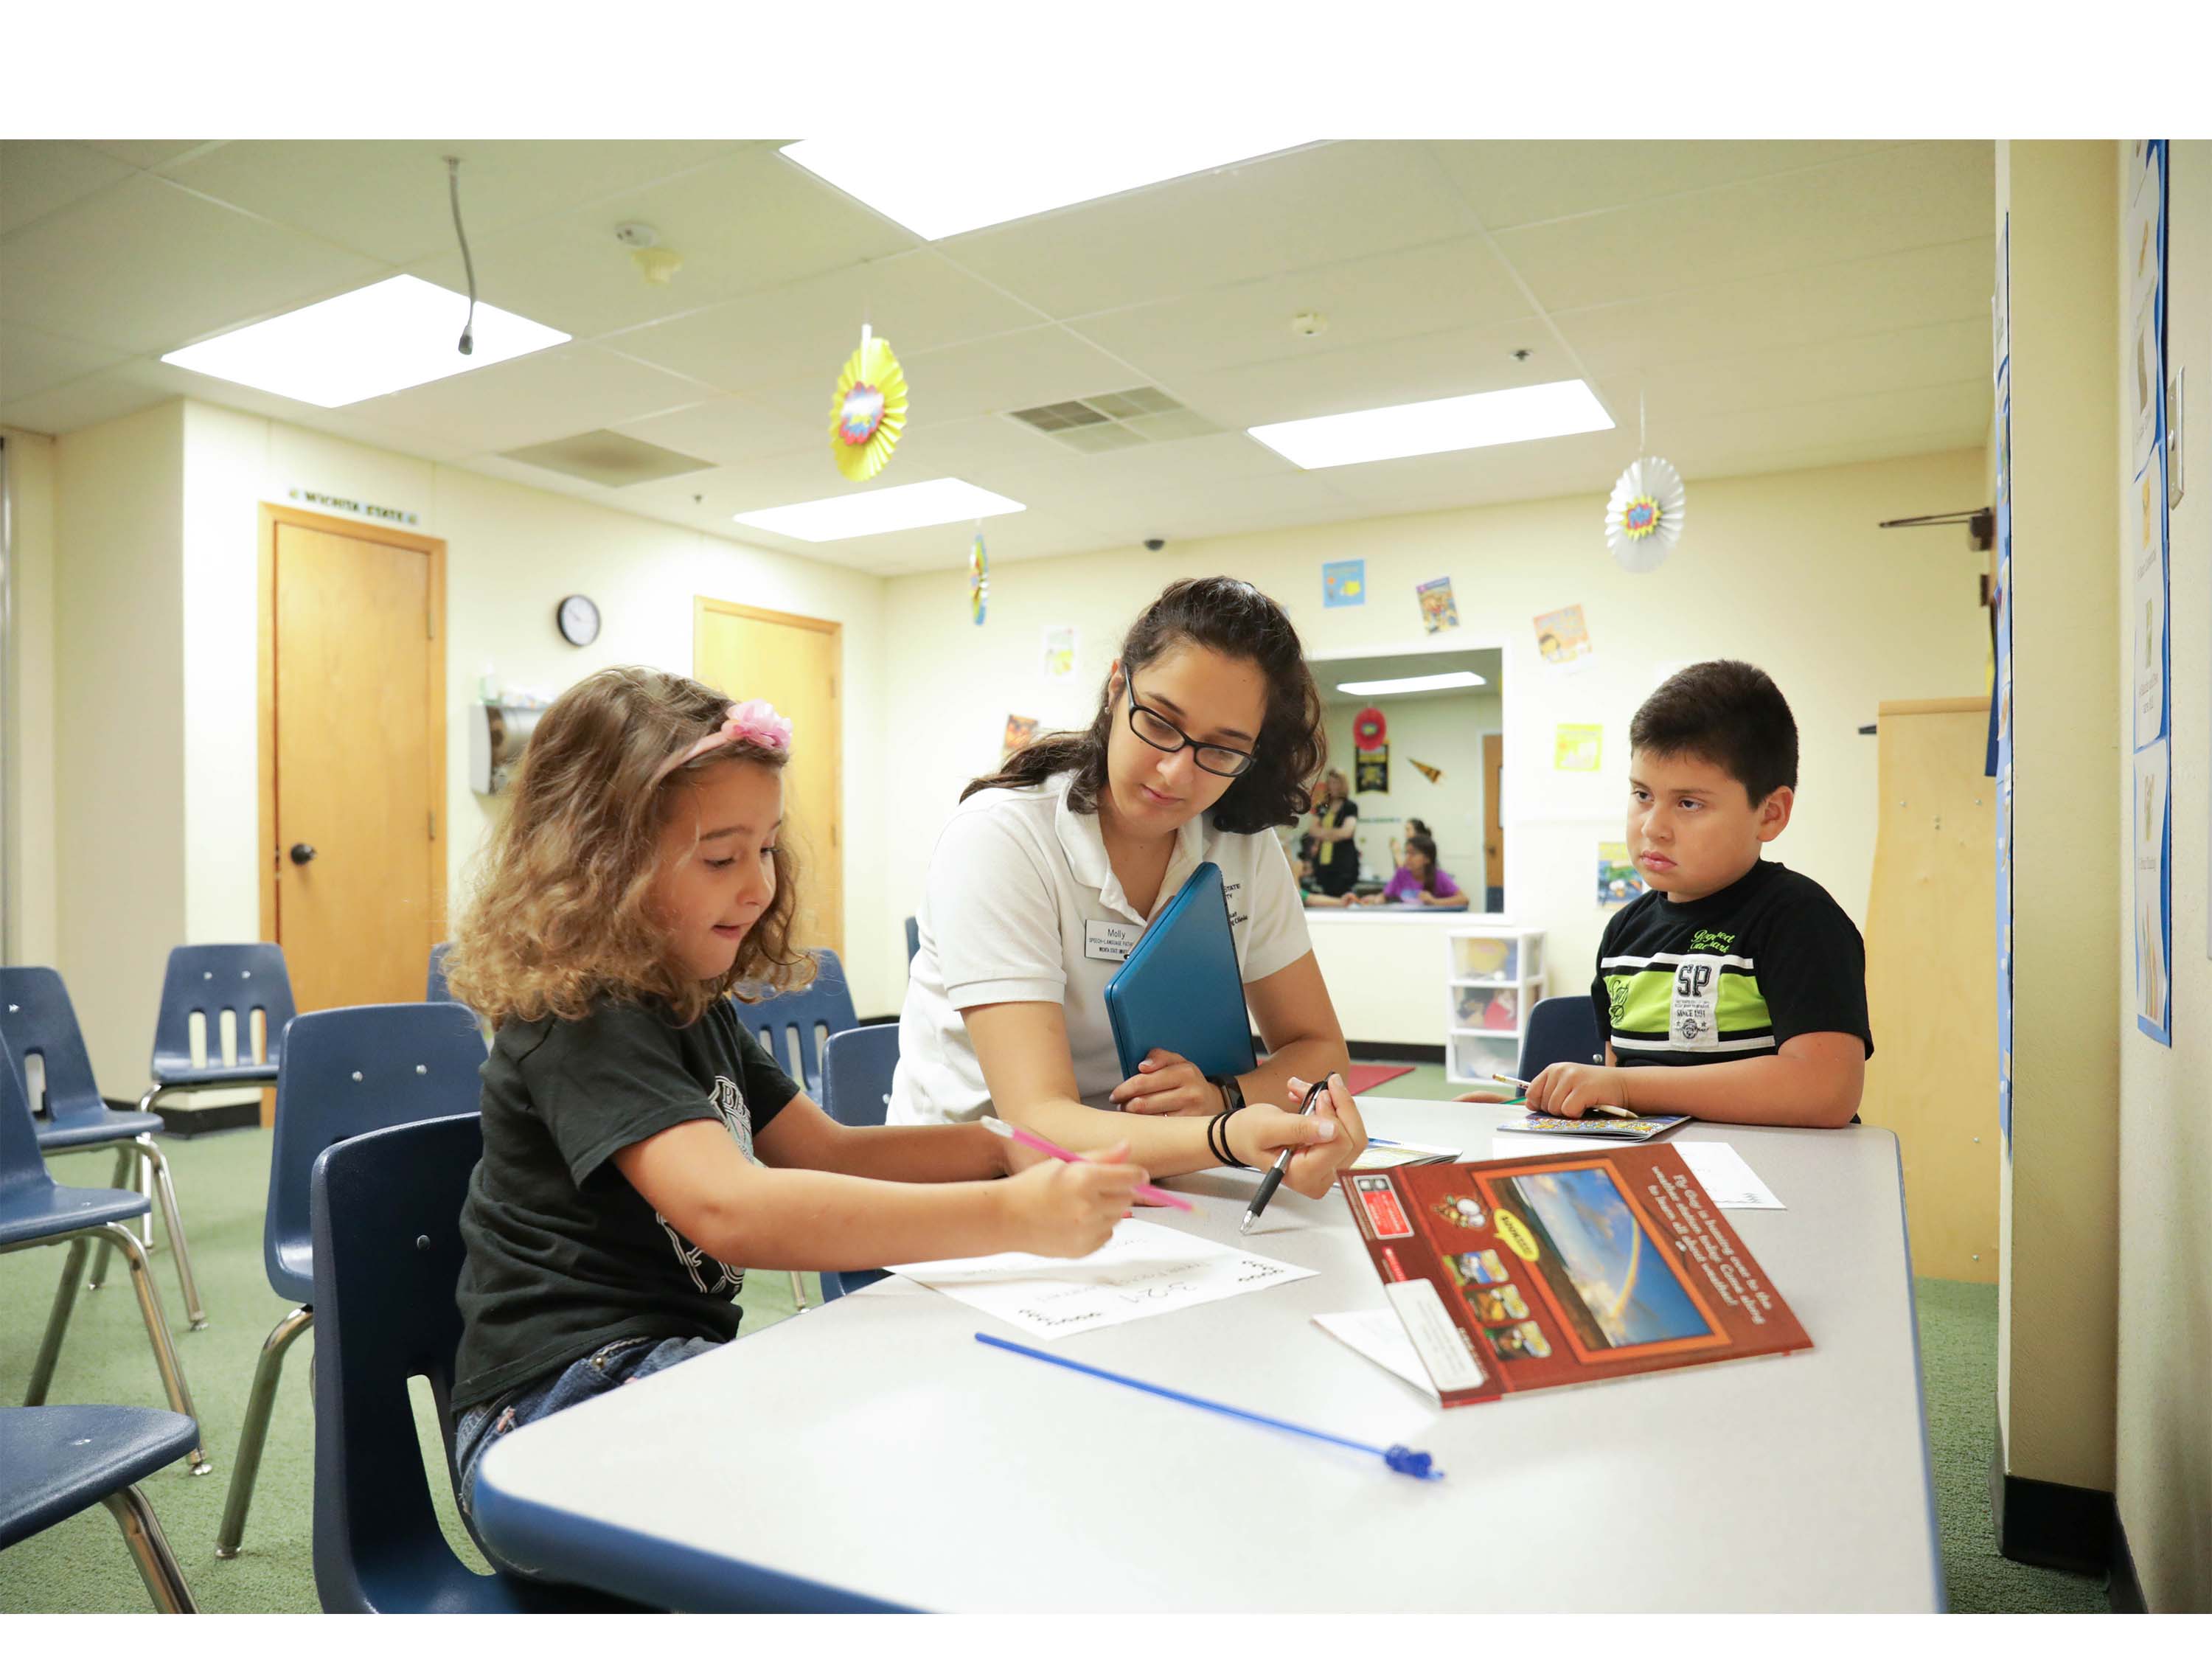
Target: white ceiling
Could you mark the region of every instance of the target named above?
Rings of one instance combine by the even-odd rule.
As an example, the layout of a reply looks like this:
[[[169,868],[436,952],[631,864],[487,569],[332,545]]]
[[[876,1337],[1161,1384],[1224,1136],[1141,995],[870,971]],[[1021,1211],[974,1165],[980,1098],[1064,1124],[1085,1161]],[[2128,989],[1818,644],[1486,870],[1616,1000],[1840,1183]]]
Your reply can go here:
[[[775,142],[0,142],[0,424],[60,434],[183,394],[726,536],[885,574],[962,564],[969,534],[962,526],[814,546],[732,526],[731,514],[849,490],[828,455],[830,389],[865,319],[899,351],[914,399],[908,428],[884,485],[956,475],[1029,503],[988,532],[997,561],[1606,489],[1635,451],[1639,397],[1654,450],[1695,479],[1980,445],[1989,425],[1993,147],[1984,142],[1330,143],[927,245],[785,160]],[[447,209],[445,155],[457,153],[480,298],[574,335],[572,344],[337,410],[321,410],[160,364],[161,352],[405,270],[459,290],[465,285]],[[1306,473],[1244,435],[1245,425],[1585,375],[1621,425],[1616,432]],[[1006,417],[1012,408],[1156,385],[1226,430],[1222,434],[1085,456]],[[503,459],[496,453],[605,427],[713,462],[714,470],[613,490]],[[636,219],[684,258],[672,285],[647,285],[612,232]],[[1320,311],[1327,331],[1298,338],[1290,319]]]
[[[1326,705],[1364,705],[1372,702],[1387,709],[1402,703],[1498,695],[1502,689],[1502,649],[1494,647],[1439,652],[1413,651],[1349,658],[1331,658],[1309,661]],[[1354,694],[1338,690],[1339,684],[1462,672],[1474,672],[1484,678],[1483,686],[1416,694]]]

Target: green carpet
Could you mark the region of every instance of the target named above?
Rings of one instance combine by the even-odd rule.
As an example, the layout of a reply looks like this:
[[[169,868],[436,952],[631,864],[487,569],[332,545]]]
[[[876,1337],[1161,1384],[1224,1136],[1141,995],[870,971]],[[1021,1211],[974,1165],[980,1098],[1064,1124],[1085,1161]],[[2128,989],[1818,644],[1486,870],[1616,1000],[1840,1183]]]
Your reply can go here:
[[[312,1404],[307,1384],[313,1334],[294,1345],[283,1380],[240,1558],[219,1562],[212,1553],[252,1370],[263,1339],[289,1309],[267,1289],[260,1254],[270,1137],[250,1129],[163,1143],[172,1163],[211,1328],[185,1332],[173,1261],[164,1249],[152,1259],[216,1471],[194,1479],[179,1462],[144,1484],[198,1601],[205,1612],[314,1612],[312,1559]],[[1953,1612],[2103,1611],[2106,1601],[2100,1580],[2013,1564],[1995,1553],[1986,1484],[1994,1417],[1996,1303],[1994,1288],[1922,1279],[1917,1295],[1942,1550]],[[98,1505],[0,1555],[0,1612],[147,1612],[150,1606],[112,1518]],[[96,1401],[161,1406],[163,1395],[133,1297],[120,1283],[80,1297],[49,1396],[56,1403]],[[65,1252],[58,1248],[0,1256],[0,1400],[20,1401]],[[424,1396],[417,1401],[418,1430],[447,1534],[465,1559],[482,1565],[451,1510],[449,1486]],[[744,1298],[749,1331],[791,1315],[787,1275],[750,1274]],[[1443,1089],[1442,1067],[1426,1065],[1375,1092],[1434,1099]],[[71,1184],[101,1185],[112,1164],[96,1154],[56,1160],[58,1178]]]

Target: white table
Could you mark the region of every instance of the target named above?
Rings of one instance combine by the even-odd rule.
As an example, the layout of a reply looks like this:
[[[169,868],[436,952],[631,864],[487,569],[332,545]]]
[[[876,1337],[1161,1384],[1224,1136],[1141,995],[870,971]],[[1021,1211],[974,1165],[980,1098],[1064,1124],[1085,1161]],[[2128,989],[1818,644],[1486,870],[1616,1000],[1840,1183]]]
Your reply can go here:
[[[1313,1327],[1310,1315],[1384,1305],[1342,1196],[1310,1202],[1285,1188],[1247,1243],[1256,1251],[1320,1270],[1314,1278],[1048,1344],[1054,1352],[1376,1443],[1431,1451],[1448,1479],[1416,1483],[1373,1459],[1278,1435],[991,1349],[972,1340],[983,1316],[896,1277],[515,1433],[488,1453],[477,1477],[477,1523],[508,1559],[657,1604],[702,1611],[893,1605],[964,1611],[1941,1610],[1942,1600],[1896,1138],[1875,1127],[1808,1131],[1689,1125],[1679,1137],[1731,1140],[1789,1210],[1727,1213],[1814,1339],[1813,1351],[1514,1398],[1450,1412]],[[1503,1108],[1370,1098],[1360,1103],[1371,1132],[1488,1155]],[[1257,1176],[1228,1170],[1176,1180],[1199,1211],[1143,1210],[1144,1218],[1230,1240]],[[1315,1568],[1285,1578],[1290,1544]]]

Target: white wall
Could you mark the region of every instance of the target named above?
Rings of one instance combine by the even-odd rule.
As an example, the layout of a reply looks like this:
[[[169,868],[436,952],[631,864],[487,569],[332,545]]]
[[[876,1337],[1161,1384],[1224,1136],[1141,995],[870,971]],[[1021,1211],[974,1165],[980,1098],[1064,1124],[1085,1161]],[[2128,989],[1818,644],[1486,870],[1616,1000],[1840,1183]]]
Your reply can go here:
[[[1463,627],[1446,640],[1453,648],[1503,646],[1507,914],[1551,930],[1553,985],[1578,984],[1605,923],[1593,897],[1595,845],[1623,833],[1627,720],[1668,667],[1726,653],[1759,662],[1773,672],[1796,713],[1803,754],[1797,819],[1773,852],[1826,884],[1847,911],[1863,921],[1876,822],[1875,743],[1856,734],[1882,699],[1982,695],[1987,620],[1976,599],[1983,558],[1967,549],[1963,531],[1878,532],[1877,520],[1983,502],[1983,454],[1966,451],[1790,474],[1690,481],[1690,531],[1672,560],[1649,576],[1622,573],[1604,552],[1599,495],[1320,526],[998,567],[985,626],[970,626],[963,572],[908,575],[888,583],[890,680],[903,691],[886,702],[885,745],[907,811],[907,832],[890,842],[887,896],[895,912],[911,912],[937,833],[965,780],[994,764],[1007,710],[1078,725],[1088,718],[1118,640],[1140,606],[1174,577],[1219,570],[1249,579],[1286,605],[1310,652],[1382,652],[1426,645],[1413,591],[1416,582],[1450,574]],[[1597,653],[1572,672],[1543,665],[1534,647],[1533,617],[1574,602],[1584,605]],[[1553,726],[1602,723],[1606,732],[1603,771],[1584,775],[1551,770]],[[1366,557],[1370,601],[1364,607],[1324,608],[1319,566],[1349,551]],[[1084,630],[1077,677],[1047,685],[1036,665],[1041,629],[1071,622]]]
[[[2212,1612],[2212,1416],[2203,1387],[2212,1370],[2212,963],[2209,959],[2208,801],[2212,801],[2212,564],[2205,552],[2212,544],[2212,142],[2173,144],[2169,235],[2168,371],[2186,375],[2185,496],[2171,518],[2173,1046],[2168,1049],[2138,1033],[2133,1012],[2132,929],[2113,929],[2118,1042],[2117,1494],[2121,1520],[2148,1606],[2154,1611]],[[2130,720],[2133,581],[2124,514],[2112,532],[2118,689],[2106,735],[2118,756],[2111,798],[2116,805],[2118,915],[2131,915],[2128,811],[2133,741]],[[2121,307],[2116,355],[2124,384],[2131,362],[2126,307]]]
[[[181,526],[183,404],[171,403],[56,441],[57,553],[54,617],[56,965],[67,981],[103,1092],[134,1101],[147,1085],[154,1023],[167,951],[185,939],[187,906],[183,813],[186,798]]]
[[[1485,781],[1481,761],[1483,736],[1503,731],[1501,699],[1496,691],[1480,690],[1443,696],[1381,696],[1373,704],[1385,714],[1392,787],[1386,793],[1357,793],[1362,874],[1389,878],[1392,841],[1403,844],[1405,817],[1419,817],[1430,826],[1438,842],[1439,861],[1480,910],[1483,898],[1483,838]],[[1331,705],[1326,722],[1331,760],[1356,784],[1356,751],[1352,727],[1362,705]],[[1410,763],[1417,758],[1439,769],[1439,781],[1432,783]],[[1316,676],[1326,675],[1329,664],[1315,664]]]
[[[9,683],[4,699],[9,720],[10,773],[6,781],[7,821],[0,829],[9,842],[9,939],[0,943],[9,962],[46,964],[57,957],[56,859],[53,803],[54,733],[53,669],[56,548],[54,441],[46,436],[0,428],[5,447],[11,532],[12,592],[7,596],[13,615]]]

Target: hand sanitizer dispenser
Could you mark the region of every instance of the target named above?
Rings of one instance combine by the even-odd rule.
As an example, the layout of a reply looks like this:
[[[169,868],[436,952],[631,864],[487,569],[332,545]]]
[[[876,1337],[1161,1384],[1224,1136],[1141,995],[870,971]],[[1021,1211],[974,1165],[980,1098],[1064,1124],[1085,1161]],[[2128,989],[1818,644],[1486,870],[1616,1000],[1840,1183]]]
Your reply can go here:
[[[471,704],[469,715],[470,782],[471,789],[481,795],[505,793],[513,773],[544,709],[495,702]]]

